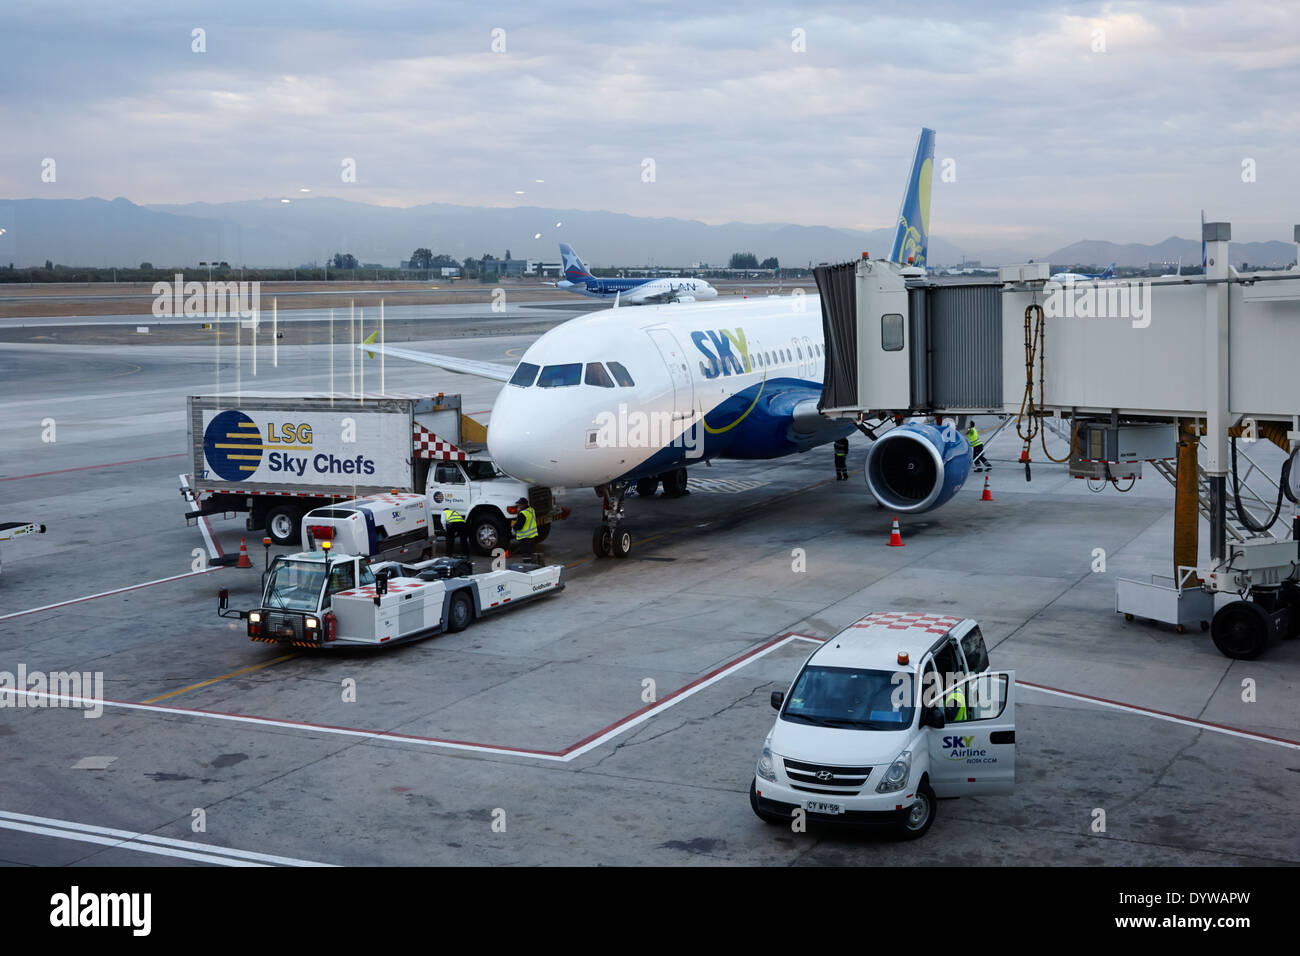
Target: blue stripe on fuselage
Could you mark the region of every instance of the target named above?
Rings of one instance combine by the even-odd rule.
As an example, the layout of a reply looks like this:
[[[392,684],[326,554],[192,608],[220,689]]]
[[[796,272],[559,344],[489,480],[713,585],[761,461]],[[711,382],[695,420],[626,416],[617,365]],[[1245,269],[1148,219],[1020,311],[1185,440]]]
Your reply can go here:
[[[686,440],[662,449],[619,478],[625,480],[653,476],[675,468],[714,458],[760,460],[773,459],[801,452],[852,433],[856,427],[850,422],[818,432],[816,436],[800,439],[793,432],[793,409],[800,402],[821,397],[821,384],[798,378],[777,378],[756,384],[728,397],[704,414],[705,428],[697,423],[688,431]]]

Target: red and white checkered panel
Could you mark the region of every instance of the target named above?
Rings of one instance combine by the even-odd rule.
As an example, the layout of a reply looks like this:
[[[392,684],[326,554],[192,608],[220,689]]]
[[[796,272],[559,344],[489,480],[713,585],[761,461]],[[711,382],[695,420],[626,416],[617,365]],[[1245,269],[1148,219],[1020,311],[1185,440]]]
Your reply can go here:
[[[429,459],[463,461],[468,459],[468,455],[450,442],[442,440],[432,432],[418,423],[413,423],[413,447],[415,457]]]
[[[851,626],[864,628],[879,627],[892,630],[909,630],[918,629],[938,635],[943,635],[960,622],[961,618],[948,615],[939,615],[909,612],[873,612]]]
[[[369,585],[351,589],[346,591],[338,592],[334,597],[356,597],[373,598],[379,596],[377,590],[373,585]],[[387,593],[394,594],[417,590],[427,585],[423,583],[395,584],[390,582],[387,589]]]

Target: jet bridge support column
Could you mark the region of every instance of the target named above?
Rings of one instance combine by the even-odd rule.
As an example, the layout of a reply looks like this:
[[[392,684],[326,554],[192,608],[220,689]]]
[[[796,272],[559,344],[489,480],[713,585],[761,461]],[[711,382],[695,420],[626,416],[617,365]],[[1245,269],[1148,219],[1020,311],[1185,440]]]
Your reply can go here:
[[[1199,433],[1194,421],[1183,419],[1179,425],[1179,440],[1177,448],[1177,459],[1173,551],[1173,574],[1176,581],[1180,581],[1178,568],[1183,567],[1195,567],[1198,561],[1199,545],[1199,494],[1198,471]]]
[[[1206,243],[1206,278],[1217,281],[1205,286],[1205,364],[1204,375],[1206,407],[1207,471],[1210,489],[1211,559],[1217,563],[1226,555],[1226,477],[1228,473],[1229,341],[1228,288],[1230,223],[1212,222],[1203,224],[1203,239]]]

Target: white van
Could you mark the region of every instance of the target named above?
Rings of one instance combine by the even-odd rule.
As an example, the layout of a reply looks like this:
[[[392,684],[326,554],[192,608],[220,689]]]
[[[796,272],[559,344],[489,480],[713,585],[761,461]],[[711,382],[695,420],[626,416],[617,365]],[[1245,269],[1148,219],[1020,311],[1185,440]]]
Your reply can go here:
[[[930,614],[881,612],[870,614],[823,643],[805,662],[787,694],[773,691],[770,703],[779,713],[760,754],[750,792],[752,810],[766,822],[788,824],[801,810],[809,822],[889,825],[906,838],[922,837],[934,821],[937,797],[1012,793],[1015,782],[1014,672],[991,672],[983,636],[975,620]]]

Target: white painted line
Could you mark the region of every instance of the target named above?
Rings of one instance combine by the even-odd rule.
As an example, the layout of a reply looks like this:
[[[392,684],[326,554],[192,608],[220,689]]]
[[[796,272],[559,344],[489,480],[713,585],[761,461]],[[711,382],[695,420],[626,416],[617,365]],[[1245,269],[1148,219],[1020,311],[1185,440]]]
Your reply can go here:
[[[1092,704],[1100,707],[1119,710],[1207,731],[1300,751],[1300,742],[1261,733],[1247,731],[1194,718],[1171,714],[1140,706],[1016,680],[1017,686],[1029,690]]]
[[[324,867],[333,865],[318,862],[235,849],[129,831],[0,810],[0,827],[107,845],[170,856],[213,862],[229,866],[256,866],[273,865],[311,867]]]
[[[223,569],[223,566],[217,565],[194,571],[128,586],[48,605],[11,613],[0,616],[1,621],[50,610],[144,588],[187,578]]]
[[[263,864],[242,861],[190,852],[140,844],[113,838],[95,836],[74,831],[56,829],[26,824],[0,819],[0,829],[5,829],[123,849],[228,866],[263,866]]]
[[[201,531],[211,560],[216,560],[222,556],[222,552],[214,537],[208,516],[204,515],[199,518],[197,523]],[[190,488],[187,475],[182,474],[178,476],[183,489],[188,492]],[[183,501],[196,505],[198,504],[197,500],[183,495]]]
[[[799,635],[791,635],[765,648],[741,658],[705,679],[665,698],[656,707],[648,709],[630,720],[615,725],[606,732],[581,745],[567,754],[564,760],[569,761],[620,735],[672,706],[727,677],[756,660],[796,640],[809,640]]]

